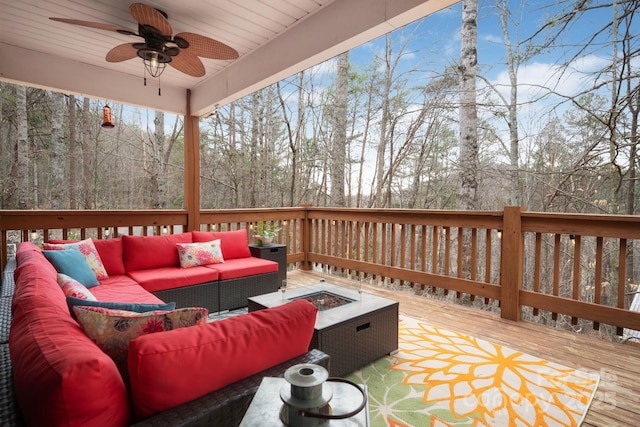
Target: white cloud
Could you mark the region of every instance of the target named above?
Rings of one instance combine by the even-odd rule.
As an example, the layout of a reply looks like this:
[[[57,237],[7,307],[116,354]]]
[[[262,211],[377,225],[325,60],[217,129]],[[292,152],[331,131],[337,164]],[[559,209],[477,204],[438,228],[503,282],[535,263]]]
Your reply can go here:
[[[503,44],[504,42],[503,38],[498,36],[492,35],[488,34],[490,35],[483,36],[482,39],[487,42],[492,43],[499,44]]]
[[[560,65],[554,63],[534,62],[520,67],[517,73],[519,101],[523,102],[532,101],[538,99],[550,90],[564,96],[575,96],[593,85],[594,79],[592,73],[603,68],[609,62],[601,57],[590,55],[576,60],[565,69]],[[502,70],[492,82],[493,86],[498,89],[503,96],[508,98],[510,87],[509,79],[507,70]]]

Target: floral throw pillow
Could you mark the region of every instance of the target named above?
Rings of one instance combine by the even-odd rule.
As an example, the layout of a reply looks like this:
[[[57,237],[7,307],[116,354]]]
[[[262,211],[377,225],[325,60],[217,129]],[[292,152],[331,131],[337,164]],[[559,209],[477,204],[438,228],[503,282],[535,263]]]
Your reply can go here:
[[[59,244],[43,243],[43,249],[48,250],[60,250],[67,249],[71,247],[77,247],[86,259],[87,263],[95,273],[97,280],[103,280],[108,279],[108,275],[98,252],[91,238],[72,243],[61,243]]]
[[[209,242],[191,243],[177,243],[178,253],[181,267],[186,268],[198,266],[202,265],[222,263],[224,262],[221,249],[220,238]]]
[[[122,371],[126,371],[127,354],[129,343],[134,339],[143,335],[206,323],[208,312],[207,308],[183,308],[170,311],[155,311],[140,313],[99,307],[75,306],[74,311],[79,323],[88,337],[92,339],[103,351],[111,357]]]
[[[67,298],[69,296],[85,300],[92,301],[97,301],[94,295],[83,285],[79,282],[65,274],[59,273],[57,275],[57,281],[64,293]]]

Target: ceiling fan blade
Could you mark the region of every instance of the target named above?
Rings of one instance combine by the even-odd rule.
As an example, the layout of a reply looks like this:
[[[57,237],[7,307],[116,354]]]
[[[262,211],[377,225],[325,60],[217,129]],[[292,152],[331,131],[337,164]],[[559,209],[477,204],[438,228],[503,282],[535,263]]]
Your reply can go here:
[[[95,22],[64,18],[50,17],[49,19],[54,21],[83,26],[98,29],[117,32],[121,33],[126,34],[136,35],[137,34],[125,28],[110,24],[100,23]]]
[[[205,36],[187,32],[176,34],[176,37],[180,37],[188,41],[190,45],[186,50],[198,56],[213,59],[230,60],[237,59],[239,55],[237,51],[229,46],[223,43]]]
[[[130,6],[130,12],[133,17],[139,24],[152,26],[162,33],[163,35],[170,36],[173,32],[172,26],[163,14],[159,11],[147,5],[140,3],[135,3]]]
[[[137,56],[137,49],[133,48],[133,43],[126,43],[117,46],[113,48],[107,53],[106,58],[106,62],[120,62],[128,60],[133,58]]]
[[[187,50],[182,50],[177,56],[173,57],[171,62],[169,62],[169,65],[186,74],[196,77],[201,77],[205,75],[205,70],[204,66],[202,62],[195,54],[191,53]]]

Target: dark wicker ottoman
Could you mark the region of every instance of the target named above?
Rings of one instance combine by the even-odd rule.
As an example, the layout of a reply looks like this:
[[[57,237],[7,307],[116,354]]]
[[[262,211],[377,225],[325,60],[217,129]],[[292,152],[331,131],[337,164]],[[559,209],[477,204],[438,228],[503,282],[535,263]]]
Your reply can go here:
[[[360,293],[355,290],[325,283],[309,286],[288,290],[284,293],[276,292],[249,298],[248,303],[249,312],[283,304],[291,300],[302,298],[309,299],[309,295],[321,294],[324,302],[326,294],[344,298],[351,301],[343,305],[318,312],[314,333],[310,347],[319,349],[331,357],[330,376],[344,376],[371,362],[396,351],[398,347],[398,325],[399,303],[395,301],[367,293]]]

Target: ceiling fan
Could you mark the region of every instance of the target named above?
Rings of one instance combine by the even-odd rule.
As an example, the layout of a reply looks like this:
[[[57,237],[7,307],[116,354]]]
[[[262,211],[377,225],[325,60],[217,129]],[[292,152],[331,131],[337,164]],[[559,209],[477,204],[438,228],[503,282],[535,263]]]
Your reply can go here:
[[[50,17],[51,20],[76,25],[116,32],[143,38],[144,42],[122,44],[115,47],[107,53],[106,58],[107,62],[122,62],[133,58],[137,56],[143,59],[147,71],[154,77],[160,77],[167,63],[177,70],[194,77],[201,77],[205,75],[205,69],[200,57],[223,60],[230,60],[238,58],[238,52],[226,44],[202,35],[187,32],[183,32],[173,35],[173,29],[168,20],[168,15],[162,11],[141,3],[134,3],[129,8],[131,15],[138,23],[138,33],[115,25],[73,19]]]

